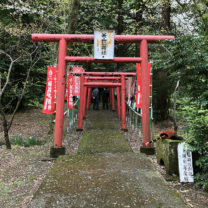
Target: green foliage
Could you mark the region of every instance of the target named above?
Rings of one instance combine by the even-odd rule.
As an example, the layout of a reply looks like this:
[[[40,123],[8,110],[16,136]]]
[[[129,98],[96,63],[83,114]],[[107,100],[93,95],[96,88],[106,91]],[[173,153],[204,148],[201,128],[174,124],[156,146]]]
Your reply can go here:
[[[154,74],[153,79],[153,98],[153,106],[155,110],[155,119],[159,118],[157,110],[160,109],[159,113],[159,117],[163,111],[167,110],[163,106],[169,107],[171,106],[168,99],[168,94],[170,98],[174,91],[177,81],[180,80],[179,93],[179,97],[184,98],[188,98],[189,102],[194,102],[197,108],[202,108],[206,109],[208,106],[208,70],[207,72],[208,64],[208,58],[207,43],[206,38],[202,36],[185,35],[181,37],[178,37],[174,40],[165,42],[160,49],[160,53],[156,53],[154,45],[152,48],[155,54],[150,56],[154,60],[158,60],[153,63]],[[165,101],[167,105],[162,105]]]
[[[2,1],[0,4],[0,49],[4,51],[14,59],[19,58],[17,62],[13,65],[8,85],[2,97],[1,101],[5,111],[8,112],[12,112],[16,105],[19,96],[25,83],[26,76],[29,70],[31,70],[30,77],[27,83],[26,93],[20,106],[31,105],[39,106],[43,100],[45,87],[46,74],[46,70],[48,63],[54,62],[54,56],[56,55],[56,51],[52,52],[52,48],[47,44],[34,44],[31,40],[31,33],[41,33],[45,32],[52,33],[60,33],[59,27],[57,27],[59,16],[56,11],[60,9],[60,5],[56,0],[44,1],[35,0],[33,1],[18,1]],[[7,56],[0,54],[0,72],[1,86],[4,85],[8,72],[10,61]],[[50,50],[50,57],[48,54],[48,50]]]
[[[196,160],[194,166],[195,164],[198,168],[195,174],[195,178],[197,183],[203,187],[203,188],[208,190],[208,110],[198,110],[193,114],[193,119],[190,123],[190,137],[188,141],[188,142],[191,146],[193,153],[197,154],[198,156]]]
[[[46,144],[44,143],[46,142],[35,137],[22,138],[21,136],[16,136],[11,139],[11,144],[14,145],[22,146],[27,147],[38,145],[39,146]]]

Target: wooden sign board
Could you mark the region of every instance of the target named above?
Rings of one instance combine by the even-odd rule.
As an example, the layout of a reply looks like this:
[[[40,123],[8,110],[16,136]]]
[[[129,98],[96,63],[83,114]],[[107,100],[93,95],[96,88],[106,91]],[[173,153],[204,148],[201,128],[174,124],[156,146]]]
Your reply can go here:
[[[178,160],[179,168],[180,182],[194,182],[193,171],[192,153],[190,150],[189,146],[184,142],[179,144],[178,145]]]
[[[110,30],[102,30],[96,31],[95,29],[94,34],[94,58],[97,59],[105,59],[109,60],[110,59],[114,59],[114,43],[115,31]]]

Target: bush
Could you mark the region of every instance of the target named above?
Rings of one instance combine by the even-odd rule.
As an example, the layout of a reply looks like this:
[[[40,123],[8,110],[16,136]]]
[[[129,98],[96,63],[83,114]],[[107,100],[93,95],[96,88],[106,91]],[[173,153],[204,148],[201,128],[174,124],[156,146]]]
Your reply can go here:
[[[40,146],[44,144],[45,144],[45,142],[35,137],[31,137],[25,138],[25,139],[20,136],[16,136],[11,139],[11,144],[14,145],[22,146],[27,147],[33,146],[37,145]]]
[[[195,181],[205,189],[208,190],[208,110],[198,110],[193,119],[191,123],[190,133],[190,137],[188,141],[189,145],[190,145],[193,152],[193,153],[198,155],[197,159],[195,160],[195,164],[194,164],[197,168],[195,171]]]

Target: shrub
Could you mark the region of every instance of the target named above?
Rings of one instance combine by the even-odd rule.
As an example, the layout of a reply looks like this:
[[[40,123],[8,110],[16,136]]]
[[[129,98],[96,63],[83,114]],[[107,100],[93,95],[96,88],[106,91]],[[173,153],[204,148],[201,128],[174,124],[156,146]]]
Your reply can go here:
[[[188,142],[191,146],[193,153],[198,155],[196,159],[194,164],[197,168],[195,171],[195,181],[205,189],[208,190],[208,110],[198,110],[193,119],[191,123],[190,132],[190,137],[188,141]]]

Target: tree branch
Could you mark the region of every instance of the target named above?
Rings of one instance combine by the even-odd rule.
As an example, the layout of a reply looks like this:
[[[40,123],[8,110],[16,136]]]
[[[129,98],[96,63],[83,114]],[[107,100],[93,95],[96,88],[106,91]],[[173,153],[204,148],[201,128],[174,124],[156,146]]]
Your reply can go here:
[[[30,63],[31,63],[29,68],[28,69],[27,74],[23,88],[21,94],[18,96],[18,100],[15,108],[12,114],[10,121],[8,123],[8,131],[11,128],[15,114],[17,110],[18,109],[23,97],[24,96],[26,87],[28,83],[28,81],[30,77],[30,73],[32,69],[35,65],[40,59],[40,55],[36,60],[36,62],[35,60],[33,64],[33,62],[32,55],[37,51],[38,47],[37,46],[33,52],[29,54],[30,58]],[[35,57],[36,59],[36,56]]]
[[[183,8],[184,8],[189,4],[183,3],[182,3],[178,0],[175,1]]]
[[[6,81],[2,89],[0,87],[0,98],[2,96],[9,82],[10,78],[11,71],[14,63],[20,58],[20,56],[14,60],[13,59],[9,54],[2,50],[0,50],[0,54],[5,54],[8,58],[9,56],[10,62],[11,60],[10,65],[8,71],[7,78],[6,76]],[[1,80],[1,76],[0,78]]]
[[[168,52],[170,56],[174,56],[173,55],[169,49],[168,51],[168,47],[167,49],[164,44],[161,44],[162,47]]]

